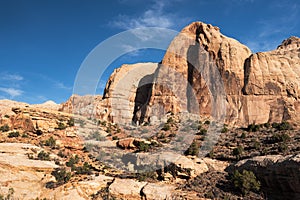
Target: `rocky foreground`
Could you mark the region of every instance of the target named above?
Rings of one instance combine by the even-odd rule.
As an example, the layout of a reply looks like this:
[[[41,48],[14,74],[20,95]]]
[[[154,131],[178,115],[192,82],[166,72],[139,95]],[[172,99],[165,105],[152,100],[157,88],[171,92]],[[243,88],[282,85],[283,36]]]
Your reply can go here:
[[[178,36],[174,39],[161,63],[140,63],[132,65],[125,65],[114,71],[107,83],[103,96],[82,96],[74,95],[65,103],[58,105],[51,101],[38,105],[33,105],[0,99],[0,199],[174,199],[300,199],[300,161],[299,110],[299,83],[298,76],[300,39],[296,37],[287,38],[275,51],[252,54],[248,48],[237,41],[222,35],[217,27],[199,22],[195,22],[184,28]],[[221,105],[221,110],[215,109],[215,105]]]

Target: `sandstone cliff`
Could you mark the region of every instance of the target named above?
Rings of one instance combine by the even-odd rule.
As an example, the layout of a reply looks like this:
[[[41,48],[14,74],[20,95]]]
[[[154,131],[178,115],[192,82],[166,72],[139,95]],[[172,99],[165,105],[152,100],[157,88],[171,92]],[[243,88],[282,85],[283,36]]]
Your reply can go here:
[[[236,40],[223,35],[217,27],[200,22],[194,22],[183,29],[172,41],[161,63],[139,63],[131,65],[124,65],[114,71],[107,82],[103,98],[99,97],[86,97],[72,96],[69,101],[62,105],[61,111],[71,112],[124,124],[134,122],[152,122],[162,118],[167,112],[190,112],[205,118],[211,118],[233,126],[246,126],[253,123],[259,124],[285,121],[298,122],[300,117],[296,114],[300,111],[299,100],[299,87],[300,39],[296,37],[291,37],[285,40],[275,50],[267,52],[251,53],[250,49]]]

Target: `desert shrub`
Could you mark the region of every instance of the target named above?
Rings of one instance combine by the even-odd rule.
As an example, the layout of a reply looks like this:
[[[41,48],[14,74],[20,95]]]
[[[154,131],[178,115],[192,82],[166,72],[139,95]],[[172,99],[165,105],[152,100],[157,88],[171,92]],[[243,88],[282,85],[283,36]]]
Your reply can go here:
[[[171,117],[169,117],[167,121],[167,123],[174,123],[174,119]]]
[[[0,130],[1,132],[5,132],[9,131],[10,127],[6,124],[2,126],[1,125]]]
[[[256,132],[260,130],[260,126],[256,124],[250,124],[249,126],[248,124],[247,131],[250,132]]]
[[[272,141],[276,143],[279,142],[286,142],[290,140],[290,136],[288,134],[284,133],[281,134],[275,133],[271,138]]]
[[[86,162],[82,165],[84,166],[80,166],[75,168],[76,172],[76,174],[91,174],[92,170],[91,171],[91,166]]]
[[[10,118],[10,116],[6,114],[3,116],[6,118]]]
[[[149,170],[149,171],[147,170],[146,172],[138,173],[137,175],[137,179],[140,181],[146,181],[148,179],[154,180],[157,179],[157,173],[154,171]]]
[[[223,128],[221,129],[221,133],[227,133],[229,130],[227,126],[227,125],[224,124]]]
[[[42,151],[38,153],[38,159],[41,160],[48,160],[46,161],[50,160],[50,154],[44,151]]]
[[[150,145],[142,141],[140,143],[139,141],[136,145],[138,149],[138,151],[148,152],[150,148]]]
[[[271,127],[270,123],[266,123],[262,125],[266,128],[270,128]]]
[[[51,136],[51,137],[44,141],[44,145],[47,146],[52,147],[50,148],[55,148],[56,144],[56,140]]]
[[[20,133],[17,131],[12,131],[14,132],[10,132],[8,136],[9,138],[18,137],[20,136]]]
[[[61,184],[66,183],[70,180],[71,176],[71,173],[66,171],[66,169],[64,168],[59,168],[55,169],[54,171],[52,171],[51,175],[53,175],[58,183]]]
[[[72,117],[68,120],[67,124],[70,128],[71,127],[75,125],[75,121],[73,117]]]
[[[94,147],[95,146],[91,143],[85,143],[83,151],[84,150],[86,152],[87,152],[91,151]]]
[[[62,122],[58,122],[58,124],[56,125],[58,125],[57,129],[59,130],[63,130],[66,129],[66,125]]]
[[[118,136],[114,136],[113,135],[112,140],[118,140],[119,139]]]
[[[164,124],[164,125],[161,130],[166,131],[170,130],[171,128],[170,124],[166,124],[168,123]]]
[[[241,138],[244,139],[246,138],[246,135],[244,131],[241,135]]]
[[[204,135],[208,132],[207,131],[206,129],[202,129],[199,131],[199,135]]]
[[[25,133],[23,133],[22,136],[22,138],[28,138],[29,136]]]
[[[90,139],[95,139],[97,141],[105,141],[106,140],[105,137],[100,134],[99,131],[96,131],[91,134]]]
[[[238,170],[235,170],[233,174],[231,179],[233,184],[235,188],[239,189],[244,195],[249,193],[250,191],[257,192],[260,190],[260,183],[257,179],[255,175],[252,171],[243,170],[241,174]]]
[[[74,155],[76,156],[70,158],[68,162],[66,162],[66,166],[73,168],[75,164],[77,164],[79,162],[79,158],[78,155]]]
[[[65,155],[63,151],[59,150],[58,154],[57,155],[62,158],[66,158],[68,156],[66,155]]]
[[[292,130],[293,128],[288,122],[284,121],[280,123],[272,123],[272,127],[278,130],[278,131],[287,130]]]
[[[186,150],[185,155],[190,155],[194,156],[198,155],[200,150],[200,146],[198,145],[196,141],[193,141],[189,148]]]
[[[204,123],[204,124],[209,125],[210,123],[209,119],[208,121],[207,119]]]
[[[236,156],[236,159],[239,160],[240,159],[242,154],[244,150],[242,146],[237,146],[237,147],[233,149],[232,154],[232,155]]]

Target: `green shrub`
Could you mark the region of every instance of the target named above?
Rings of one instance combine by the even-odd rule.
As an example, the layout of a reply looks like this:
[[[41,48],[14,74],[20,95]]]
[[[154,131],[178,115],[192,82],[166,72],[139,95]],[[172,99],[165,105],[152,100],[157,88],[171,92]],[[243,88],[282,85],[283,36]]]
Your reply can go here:
[[[201,129],[199,133],[201,135],[205,135],[207,132],[207,130],[205,129]]]
[[[221,130],[221,133],[227,133],[229,130],[227,126],[225,124]]]
[[[78,155],[74,155],[76,156],[70,158],[68,162],[66,162],[66,166],[73,168],[75,164],[77,164],[79,162],[79,158]]]
[[[42,150],[42,151],[38,153],[38,159],[40,160],[44,160],[49,161],[50,159],[50,154]]]
[[[58,124],[56,125],[58,125],[57,129],[59,130],[63,130],[66,129],[66,125],[62,122],[58,122]]]
[[[97,141],[104,141],[107,139],[98,132],[100,131],[96,131],[91,134],[90,139],[95,139]]]
[[[56,140],[51,136],[50,138],[44,141],[44,145],[47,146],[52,147],[50,148],[55,148],[56,144]]]
[[[70,180],[71,176],[71,173],[66,171],[66,169],[64,168],[59,168],[55,169],[54,171],[52,171],[51,175],[53,175],[58,183],[61,184],[66,183]]]
[[[255,175],[252,171],[243,170],[241,174],[238,170],[235,170],[232,176],[232,180],[234,187],[240,190],[244,195],[249,193],[250,191],[257,192],[260,190],[260,183],[257,179]]]
[[[209,119],[208,121],[207,119],[204,123],[204,124],[209,125],[210,123]]]
[[[113,135],[112,140],[118,140],[119,139],[118,136],[114,136]]]
[[[9,138],[18,137],[20,136],[20,133],[17,131],[12,131],[14,132],[10,132],[8,136]]]
[[[238,161],[241,157],[241,153],[242,154],[244,150],[242,146],[238,146],[238,147],[233,149],[232,154],[232,155],[236,156],[236,158]]]
[[[171,116],[169,119],[168,117],[167,123],[174,123],[174,120]]]
[[[150,148],[150,145],[142,141],[137,143],[137,147],[139,151],[148,152]]]
[[[292,130],[293,128],[288,122],[284,121],[280,123],[272,123],[272,127],[278,130],[278,131],[287,130]]]
[[[25,133],[23,133],[22,136],[22,138],[28,138],[29,136]]]
[[[244,139],[246,138],[246,135],[244,131],[241,135],[241,138]]]
[[[271,137],[273,138],[271,138],[273,142],[277,143],[278,142],[286,142],[290,140],[290,136],[288,134],[284,133],[280,134],[276,133]]]
[[[71,127],[75,125],[75,121],[73,117],[72,117],[68,120],[67,124],[70,128]]]
[[[0,130],[1,132],[5,132],[9,131],[10,127],[6,124],[2,126],[1,125]]]
[[[256,124],[250,124],[249,126],[248,124],[247,131],[250,132],[256,132],[260,130],[260,126]]]
[[[91,166],[86,162],[82,165],[84,166],[77,167],[75,168],[76,172],[76,174],[91,174]]]
[[[6,114],[3,116],[6,118],[10,118],[10,116]]]
[[[166,123],[167,124],[164,124],[163,128],[160,130],[167,131],[171,129],[171,126],[170,125]]]
[[[185,155],[189,155],[196,156],[198,155],[200,150],[200,146],[195,142],[197,141],[193,141],[189,148],[186,150]]]

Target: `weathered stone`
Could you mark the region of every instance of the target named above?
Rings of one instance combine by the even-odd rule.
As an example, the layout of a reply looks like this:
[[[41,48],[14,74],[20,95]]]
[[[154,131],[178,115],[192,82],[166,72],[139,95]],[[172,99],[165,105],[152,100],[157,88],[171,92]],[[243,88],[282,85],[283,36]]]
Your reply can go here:
[[[142,189],[147,183],[145,182],[140,182],[130,179],[117,179],[117,177],[109,187],[109,194],[115,197],[120,198],[131,200],[139,199],[141,198],[140,193]]]
[[[235,165],[236,169],[241,170],[245,169],[248,170],[253,171],[262,184],[262,188],[267,194],[270,199],[300,199],[300,154],[297,155],[292,155],[286,156],[276,155],[260,156],[249,159],[243,160],[239,162]]]

